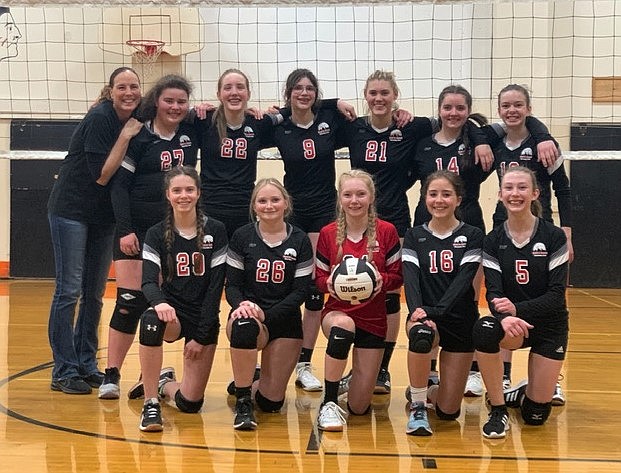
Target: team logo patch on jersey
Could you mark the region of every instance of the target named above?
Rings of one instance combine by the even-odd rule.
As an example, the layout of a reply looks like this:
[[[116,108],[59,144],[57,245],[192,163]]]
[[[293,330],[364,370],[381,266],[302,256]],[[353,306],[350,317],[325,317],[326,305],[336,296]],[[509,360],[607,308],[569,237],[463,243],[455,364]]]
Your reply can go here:
[[[213,249],[213,236],[211,235],[204,235],[203,238],[202,248],[205,249]]]
[[[244,136],[247,138],[253,138],[255,137],[255,133],[251,126],[245,126],[244,129]]]
[[[396,129],[391,132],[389,137],[389,141],[394,142],[399,142],[403,140],[403,136],[401,130],[397,129]]]
[[[520,157],[519,159],[523,161],[529,161],[531,160],[533,155],[532,150],[530,147],[525,147],[521,152]]]
[[[545,244],[541,242],[538,242],[533,245],[532,251],[532,255],[535,257],[546,257],[548,254],[547,248],[546,248]]]
[[[368,247],[371,251],[371,252],[376,253],[380,251],[380,247],[377,241],[377,239],[373,244],[369,244]]]
[[[182,148],[188,147],[192,146],[192,142],[190,138],[186,135],[181,135],[179,138],[179,143]]]
[[[425,152],[430,151],[431,151],[432,147],[431,149],[431,146],[425,146],[424,149]]]
[[[297,259],[297,253],[295,249],[291,248],[287,248],[284,252],[283,255],[283,259],[289,261],[296,261]]]
[[[467,150],[465,144],[462,143],[458,148],[458,150],[457,152],[459,156],[463,156],[465,155]]]
[[[467,237],[463,235],[460,235],[455,238],[453,242],[453,247],[457,249],[465,248],[467,245]]]
[[[331,130],[330,131],[330,126],[325,122],[323,122],[318,125],[317,130],[318,135],[322,135],[321,136],[329,134]]]

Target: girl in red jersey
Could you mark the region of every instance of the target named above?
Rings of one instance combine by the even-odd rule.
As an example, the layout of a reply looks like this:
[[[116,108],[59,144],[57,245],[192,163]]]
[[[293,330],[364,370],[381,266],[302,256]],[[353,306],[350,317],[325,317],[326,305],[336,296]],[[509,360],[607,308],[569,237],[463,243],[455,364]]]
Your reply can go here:
[[[342,431],[345,424],[344,411],[338,405],[339,382],[345,368],[351,345],[354,345],[353,365],[348,394],[348,409],[352,414],[362,415],[368,412],[383,354],[387,327],[385,298],[387,291],[400,287],[402,283],[399,236],[394,225],[377,218],[375,207],[375,187],[371,176],[364,171],[352,170],[341,175],[338,182],[337,215],[336,221],[322,228],[318,241],[316,259],[316,284],[319,289],[330,294],[322,314],[322,329],[328,340],[325,359],[324,401],[321,406],[318,421],[319,430]],[[337,299],[330,280],[331,270],[342,261],[345,256],[367,257],[379,273],[376,290],[371,300],[355,305]]]

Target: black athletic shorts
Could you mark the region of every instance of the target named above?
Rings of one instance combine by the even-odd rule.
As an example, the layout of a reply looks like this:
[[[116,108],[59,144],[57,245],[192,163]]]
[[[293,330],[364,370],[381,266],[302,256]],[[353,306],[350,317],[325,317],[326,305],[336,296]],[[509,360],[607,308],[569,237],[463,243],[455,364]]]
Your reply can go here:
[[[385,339],[377,335],[371,333],[360,328],[356,327],[355,332],[354,343],[354,347],[359,348],[381,349],[385,349]]]

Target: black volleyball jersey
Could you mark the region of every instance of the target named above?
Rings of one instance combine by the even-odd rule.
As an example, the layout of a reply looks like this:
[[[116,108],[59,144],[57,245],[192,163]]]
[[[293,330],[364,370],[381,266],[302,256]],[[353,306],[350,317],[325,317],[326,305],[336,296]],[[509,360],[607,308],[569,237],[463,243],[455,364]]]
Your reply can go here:
[[[286,238],[277,245],[270,245],[262,239],[256,223],[250,223],[236,230],[231,239],[227,255],[226,296],[228,302],[233,309],[237,308],[242,301],[248,300],[258,304],[270,320],[285,323],[288,317],[301,315],[300,306],[305,299],[311,280],[314,265],[312,248],[308,236],[298,228],[287,224],[288,230]]]
[[[219,310],[224,281],[227,246],[226,230],[221,222],[207,217],[204,227],[204,232],[200,251],[198,245],[196,236],[190,239],[184,237],[175,231],[172,247],[168,252],[165,241],[165,222],[160,222],[149,229],[146,235],[142,254],[143,262],[142,290],[151,307],[165,301],[194,322],[198,329],[195,339],[203,345],[209,334],[209,329],[219,320]],[[172,256],[172,269],[169,265],[168,254]],[[160,286],[160,273],[162,281]]]
[[[284,164],[284,185],[292,197],[293,209],[296,214],[312,218],[334,214],[336,198],[335,182],[336,178],[335,167],[335,153],[338,139],[345,121],[344,117],[336,110],[320,108],[317,113],[313,122],[308,129],[297,125],[288,118],[279,126],[275,130],[275,141]]]
[[[566,306],[565,294],[568,266],[568,251],[565,233],[559,228],[542,219],[538,219],[533,232],[529,240],[520,245],[516,244],[508,233],[506,223],[497,227],[485,237],[483,248],[483,263],[487,293],[486,296],[492,315],[503,319],[508,314],[502,314],[495,311],[491,302],[494,298],[506,297],[516,305],[517,316],[536,326],[539,323],[553,324],[557,321],[566,320],[568,314]]]
[[[478,226],[479,222],[472,222],[467,220],[467,216],[470,215],[469,208],[474,207],[480,208],[479,201],[481,184],[492,172],[485,172],[479,164],[475,165],[472,146],[467,147],[460,138],[449,145],[441,145],[435,139],[435,135],[421,139],[417,146],[414,160],[415,172],[422,183],[432,173],[439,170],[446,170],[459,174],[464,183],[465,191],[460,207],[462,211],[461,217],[468,224]],[[429,220],[428,212],[421,212],[428,217],[423,221],[415,221],[415,225],[420,225]],[[422,194],[418,206],[426,206]],[[416,214],[421,214],[418,209]]]
[[[409,313],[420,307],[433,319],[444,317],[448,315],[459,317],[467,316],[471,317],[479,312],[474,296],[473,280],[482,260],[483,233],[480,229],[461,222],[457,228],[449,234],[443,235],[434,234],[426,224],[409,229],[405,236],[402,253],[405,292]]]
[[[418,117],[400,129],[393,125],[383,131],[378,131],[369,124],[368,117],[361,117],[351,122],[346,123],[343,134],[343,144],[349,148],[351,168],[365,170],[374,176],[377,193],[376,203],[379,216],[383,219],[392,223],[406,219],[411,220],[406,192],[415,180],[411,175],[415,147],[419,139],[431,135],[434,125],[431,119]]]
[[[569,181],[563,165],[564,161],[562,155],[557,159],[553,167],[547,168],[538,160],[537,149],[537,144],[533,136],[529,135],[516,149],[509,149],[503,141],[494,148],[495,159],[494,164],[500,182],[506,169],[515,166],[523,166],[529,168],[535,173],[540,190],[539,200],[543,209],[543,218],[552,223],[551,188],[552,183],[558,204],[560,223],[562,227],[571,227],[571,191]],[[506,217],[506,211],[500,202],[493,220],[497,222],[504,221]]]
[[[125,157],[112,182],[112,200],[118,233],[122,236],[141,230],[145,231],[153,225],[163,219],[166,207],[165,193],[163,187],[165,173],[179,165],[196,166],[199,146],[198,137],[192,124],[185,122],[180,123],[175,135],[170,139],[164,138],[153,132],[152,122],[147,122],[138,134],[131,140]]]
[[[257,173],[257,155],[260,150],[274,145],[273,136],[273,129],[277,119],[270,114],[259,121],[247,114],[242,125],[236,129],[227,127],[226,132],[227,136],[220,142],[217,128],[213,120],[214,112],[210,112],[204,120],[195,119],[195,124],[202,140],[201,153],[201,189],[203,206],[207,213],[211,211],[219,215],[224,214],[247,215]]]

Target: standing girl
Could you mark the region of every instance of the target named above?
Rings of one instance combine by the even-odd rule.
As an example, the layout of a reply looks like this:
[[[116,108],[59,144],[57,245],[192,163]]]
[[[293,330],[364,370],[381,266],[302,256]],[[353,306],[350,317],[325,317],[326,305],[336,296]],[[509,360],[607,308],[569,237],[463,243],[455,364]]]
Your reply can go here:
[[[444,170],[431,173],[426,180],[421,191],[431,218],[428,222],[407,231],[403,247],[403,269],[406,298],[410,315],[406,324],[409,343],[408,357],[410,411],[406,433],[413,435],[432,435],[432,430],[429,424],[425,404],[428,397],[434,405],[436,413],[442,420],[454,420],[459,417],[461,403],[473,354],[472,329],[479,316],[472,283],[481,261],[483,233],[480,229],[460,221],[454,214],[464,198],[464,185],[461,178],[454,172]],[[433,347],[442,346],[440,357],[441,382],[438,387],[427,389]]]
[[[196,121],[197,129],[202,138],[201,155],[201,174],[203,207],[206,214],[223,222],[226,226],[229,240],[235,230],[248,223],[248,210],[257,172],[257,155],[261,149],[273,146],[273,128],[280,118],[269,115],[260,120],[246,114],[250,92],[250,85],[247,77],[242,71],[235,69],[228,69],[219,77],[217,96],[221,105],[213,112],[207,113],[206,119]]]
[[[168,75],[161,78],[145,96],[141,110],[141,116],[145,121],[145,126],[130,144],[123,162],[112,183],[112,200],[116,222],[116,236],[114,254],[117,294],[116,304],[110,323],[108,346],[108,362],[106,377],[99,390],[99,397],[103,399],[115,399],[119,397],[120,369],[134,338],[141,314],[147,309],[148,303],[141,291],[142,273],[141,251],[146,231],[152,226],[163,219],[166,207],[166,199],[162,189],[165,174],[176,166],[183,165],[195,166],[197,161],[198,143],[193,125],[184,121],[188,112],[192,87],[184,77]],[[142,387],[138,386],[128,392],[130,398],[143,396]]]
[[[318,419],[318,429],[341,432],[345,423],[344,412],[338,405],[339,383],[346,365],[351,345],[355,345],[351,378],[349,382],[348,407],[351,414],[362,415],[368,412],[384,350],[387,328],[386,305],[386,292],[402,286],[400,254],[400,243],[397,231],[393,225],[378,218],[375,209],[375,187],[371,176],[362,170],[352,170],[341,175],[338,183],[337,220],[322,229],[319,236],[317,251],[316,283],[319,290],[331,293],[322,314],[322,330],[328,341],[325,358],[325,392]],[[339,264],[345,256],[366,257],[375,267],[378,273],[378,284],[371,300],[355,305],[336,299],[329,276],[334,266]]]
[[[542,425],[549,416],[556,383],[567,350],[568,334],[568,314],[565,297],[569,254],[566,235],[562,230],[538,216],[540,212],[539,191],[535,174],[524,166],[508,168],[502,177],[499,196],[507,212],[507,220],[488,234],[484,241],[483,262],[487,292],[486,296],[492,315],[479,319],[474,327],[473,338],[480,369],[486,386],[492,413],[481,431],[486,438],[503,438],[509,428],[505,399],[509,398],[513,407],[519,407],[525,424]],[[528,365],[528,384],[517,387],[516,392],[503,396],[502,376],[503,368],[500,347],[511,350],[530,346]]]
[[[51,389],[69,394],[87,394],[100,385],[104,377],[97,367],[98,332],[103,296],[111,261],[114,224],[108,182],[120,165],[130,140],[142,127],[142,123],[131,117],[141,101],[140,81],[134,70],[122,66],[113,72],[96,105],[90,109],[73,134],[67,156],[63,162],[48,203],[48,215],[55,258],[56,286],[50,310],[48,333],[54,359]],[[75,310],[79,298],[81,304],[74,324]]]
[[[320,229],[333,220],[336,199],[335,180],[335,150],[339,147],[337,140],[341,134],[345,119],[338,110],[321,107],[321,93],[316,76],[307,69],[295,69],[287,78],[284,91],[285,107],[290,108],[290,116],[275,129],[275,142],[284,163],[284,186],[292,197],[294,211],[289,221],[308,234],[315,253]],[[320,327],[324,296],[313,284],[305,302],[303,321],[304,337],[300,357],[296,366],[296,384],[307,391],[321,391],[323,385],[312,373],[311,358]]]
[[[168,207],[166,218],[148,230],[143,247],[142,291],[150,306],[141,316],[140,335],[140,361],[145,401],[139,428],[143,431],[161,431],[163,427],[159,398],[173,399],[181,412],[197,413],[201,408],[215,353],[219,331],[219,309],[224,280],[227,243],[225,226],[217,220],[204,217],[200,208],[200,179],[195,168],[177,166],[165,176],[165,191]],[[167,378],[159,379],[163,356],[162,341],[172,342],[181,338],[185,338],[183,378],[180,383]]]
[[[284,404],[286,388],[299,356],[302,340],[302,324],[300,306],[307,294],[313,271],[313,254],[309,239],[302,231],[286,222],[285,218],[291,211],[291,202],[288,193],[276,179],[259,179],[251,196],[251,218],[254,222],[239,228],[232,236],[227,257],[226,299],[232,308],[227,325],[227,334],[230,344],[236,401],[234,428],[240,430],[254,430],[257,425],[253,410],[253,378],[259,350],[262,350],[260,377],[255,384],[254,397],[257,406],[264,412],[277,413]]]
[[[369,116],[359,118],[345,127],[344,144],[349,147],[351,167],[364,170],[374,176],[378,194],[377,207],[378,215],[383,219],[393,224],[402,239],[411,224],[411,219],[406,192],[419,177],[412,174],[414,151],[419,140],[432,134],[437,128],[437,121],[418,117],[403,127],[397,127],[393,120],[393,111],[396,107],[399,91],[394,74],[379,70],[369,76],[365,84],[364,94],[369,110]],[[390,393],[390,376],[388,367],[399,331],[400,309],[400,294],[399,287],[387,294],[386,302],[388,317],[388,330],[384,355],[378,377],[375,393]],[[491,162],[493,158],[484,136],[477,133],[472,137],[478,139],[473,144],[477,158]]]

